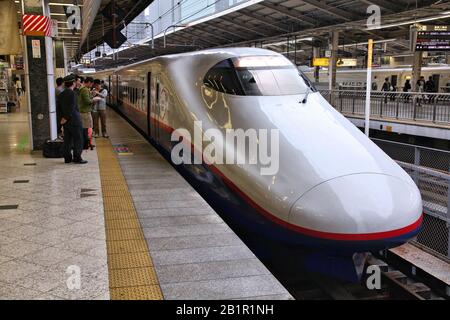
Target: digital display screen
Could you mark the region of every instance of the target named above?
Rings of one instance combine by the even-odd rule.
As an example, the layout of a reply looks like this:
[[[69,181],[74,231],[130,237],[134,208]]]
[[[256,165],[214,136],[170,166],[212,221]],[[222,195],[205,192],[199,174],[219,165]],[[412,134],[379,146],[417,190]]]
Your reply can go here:
[[[417,31],[416,51],[450,51],[450,26],[423,26]]]

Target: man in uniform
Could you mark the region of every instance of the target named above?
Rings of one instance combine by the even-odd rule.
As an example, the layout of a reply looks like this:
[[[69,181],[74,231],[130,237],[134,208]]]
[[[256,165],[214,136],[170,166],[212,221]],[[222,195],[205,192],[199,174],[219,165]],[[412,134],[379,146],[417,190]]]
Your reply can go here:
[[[57,107],[61,114],[61,124],[64,128],[64,153],[65,163],[87,164],[87,161],[83,160],[81,156],[83,148],[83,140],[82,131],[83,127],[76,94],[74,91],[76,85],[75,82],[75,76],[69,74],[64,80],[65,90],[59,94]]]

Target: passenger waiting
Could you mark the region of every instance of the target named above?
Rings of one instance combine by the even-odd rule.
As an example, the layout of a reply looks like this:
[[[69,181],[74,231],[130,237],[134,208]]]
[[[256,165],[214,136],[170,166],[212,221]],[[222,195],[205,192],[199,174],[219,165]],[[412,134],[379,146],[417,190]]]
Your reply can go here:
[[[391,90],[392,86],[390,82],[389,83],[389,78],[385,78],[385,82],[383,84],[381,91],[386,92],[392,91]],[[387,103],[388,98],[388,94],[385,94],[385,103]]]
[[[92,113],[94,129],[94,137],[98,139],[100,131],[99,128],[99,121],[100,119],[102,136],[105,138],[109,138],[107,133],[106,116],[106,99],[108,95],[108,92],[105,86],[102,85],[100,80],[96,79],[94,82],[94,88],[92,92],[94,104],[94,107]]]
[[[58,105],[57,103],[59,95],[64,91],[64,79],[62,78],[57,78],[56,80],[55,97],[56,105]],[[57,119],[57,133],[60,138],[62,134],[62,125],[60,124],[61,120],[61,110],[57,107],[56,111]]]
[[[409,93],[410,92],[412,88],[411,83],[409,79],[407,79],[403,88],[403,92],[405,93]],[[406,94],[404,98],[405,103],[406,102],[409,102],[410,98],[408,94]]]
[[[93,105],[93,101],[91,97],[91,89],[93,85],[93,78],[89,77],[85,79],[85,80],[79,91],[78,102],[81,115],[83,126],[84,149],[89,149],[93,150],[94,146],[92,143],[92,136],[93,122],[91,113]]]
[[[426,82],[425,87],[425,92],[430,93],[435,93],[436,91],[436,87],[432,77],[430,76],[428,81]],[[434,98],[435,98],[433,94],[432,94],[428,96],[429,102],[430,103],[434,102]]]
[[[69,76],[64,78],[65,90],[59,95],[57,107],[61,112],[61,119],[60,124],[64,126],[64,153],[65,163],[87,164],[87,162],[81,158],[83,148],[82,125],[81,116],[79,110],[76,93],[74,91],[76,85],[75,82],[75,76]]]

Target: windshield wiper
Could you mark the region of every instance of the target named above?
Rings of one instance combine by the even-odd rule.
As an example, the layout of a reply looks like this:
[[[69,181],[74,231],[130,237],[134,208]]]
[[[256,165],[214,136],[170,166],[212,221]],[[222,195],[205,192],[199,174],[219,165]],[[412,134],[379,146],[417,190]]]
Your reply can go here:
[[[303,100],[299,103],[306,104],[308,102],[308,98],[310,94],[312,91],[311,87],[308,87],[308,89]]]

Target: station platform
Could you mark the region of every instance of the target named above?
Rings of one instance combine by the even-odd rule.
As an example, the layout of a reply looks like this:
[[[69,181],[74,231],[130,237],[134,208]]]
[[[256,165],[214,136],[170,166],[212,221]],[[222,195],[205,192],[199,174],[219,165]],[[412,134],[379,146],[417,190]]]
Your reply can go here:
[[[0,299],[152,299],[185,300],[210,299],[268,299],[291,300],[292,296],[185,180],[161,157],[157,151],[124,120],[114,113],[109,112],[109,139],[96,139],[97,149],[82,155],[90,162],[85,166],[65,165],[62,159],[43,159],[40,153],[31,154],[27,148],[28,126],[26,114],[5,115],[0,118],[0,134],[8,139],[0,139],[0,173],[3,178],[0,183]]]
[[[90,163],[85,166],[65,165],[63,159],[44,159],[41,152],[31,154],[29,147],[28,113],[24,110],[18,113],[0,115],[0,225],[0,299],[34,299],[41,300],[57,299],[110,299],[102,193],[97,154],[94,150],[83,155]]]

